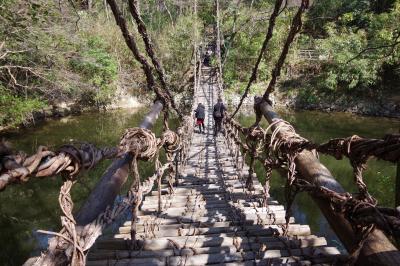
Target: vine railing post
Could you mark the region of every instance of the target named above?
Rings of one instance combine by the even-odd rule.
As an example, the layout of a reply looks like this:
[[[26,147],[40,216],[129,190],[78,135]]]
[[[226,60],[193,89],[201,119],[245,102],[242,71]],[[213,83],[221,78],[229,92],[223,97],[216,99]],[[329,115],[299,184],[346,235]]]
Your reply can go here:
[[[175,176],[174,185],[177,186],[179,185],[179,175],[180,177],[179,170],[180,172],[179,167],[179,163],[182,158],[181,153],[182,148],[180,148],[177,153],[175,157]]]
[[[139,206],[140,206],[142,199],[142,195],[140,190],[136,190],[138,191],[133,191],[130,193],[136,193],[136,197],[135,200],[132,205],[131,210],[131,216],[132,214],[131,223],[130,233],[131,235],[131,241],[132,249],[135,250],[139,248],[138,246],[138,242],[136,240],[137,227],[138,217]]]
[[[356,263],[358,265],[400,265],[400,253],[383,232],[383,231],[376,228],[368,234],[361,248],[359,257]],[[301,178],[312,184],[326,188],[334,192],[341,193],[345,192],[343,188],[334,178],[328,169],[323,165],[319,161],[311,151],[305,150],[299,152],[294,160],[296,166],[296,170]],[[333,230],[350,253],[360,247],[357,235],[352,226],[342,213],[337,213],[332,210],[330,201],[310,194],[312,198],[316,203],[327,220]],[[273,130],[278,128],[277,137],[283,136],[287,131],[287,127],[284,123],[274,111],[271,105],[264,100],[258,100],[256,101],[260,111],[270,124]]]
[[[398,162],[397,165],[396,183],[395,194],[396,192],[395,198],[396,196],[395,201],[395,207],[400,206],[400,162]]]
[[[398,162],[397,163],[397,169],[396,178],[395,195],[395,207],[400,206],[400,161]],[[399,131],[400,133],[400,130]]]
[[[101,213],[106,210],[107,207],[113,204],[122,187],[125,183],[129,174],[129,166],[134,157],[130,154],[125,154],[122,158],[114,161],[108,168],[96,186],[92,191],[83,205],[76,215],[76,220],[77,224],[83,226],[93,221]],[[164,106],[161,101],[156,101],[153,105],[151,110],[144,118],[139,127],[142,128],[148,129],[152,128],[159,116]]]
[[[254,166],[255,162],[256,150],[256,144],[254,143],[252,143],[250,149],[249,156],[250,154],[250,159],[248,175],[246,182],[246,187],[248,190],[252,190],[254,189],[253,182]]]
[[[215,0],[216,23],[216,46],[217,62],[218,66],[217,67],[216,76],[218,87],[218,98],[222,97],[223,82],[222,75],[222,70],[221,51],[221,42],[220,23],[220,13],[219,0]]]
[[[157,179],[157,183],[158,199],[158,213],[161,213],[162,211],[162,205],[161,192],[162,180],[162,176],[159,175]]]

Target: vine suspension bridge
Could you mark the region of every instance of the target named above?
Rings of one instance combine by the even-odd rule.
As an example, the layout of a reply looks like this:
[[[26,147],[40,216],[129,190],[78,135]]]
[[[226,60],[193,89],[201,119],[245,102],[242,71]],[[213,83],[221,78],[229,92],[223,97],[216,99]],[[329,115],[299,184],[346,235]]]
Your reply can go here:
[[[126,222],[112,239],[100,240],[88,257],[88,265],[196,265],[237,263],[247,265],[258,263],[284,264],[298,262],[303,265],[334,261],[339,253],[335,247],[326,247],[326,239],[311,235],[309,226],[296,224],[291,216],[289,226],[285,229],[285,208],[270,197],[264,195],[264,189],[255,175],[251,175],[253,186],[252,190],[246,190],[246,178],[250,169],[241,160],[236,161],[227,139],[222,136],[214,137],[212,109],[216,101],[218,88],[215,83],[202,80],[201,85],[195,96],[196,101],[206,103],[206,134],[193,133],[185,164],[181,169],[174,192],[170,195],[167,185],[161,190],[161,212],[158,212],[159,204],[158,192],[156,191],[145,197],[139,213],[136,233],[140,242],[138,251],[131,251],[126,243],[131,239],[131,222]],[[281,236],[286,229],[287,236]],[[209,75],[203,78],[210,80]]]
[[[256,98],[256,112],[264,114],[271,122],[272,134],[257,126],[243,128],[235,120],[225,117],[223,125],[225,133],[214,136],[212,109],[220,93],[216,71],[208,67],[201,67],[201,77],[195,90],[193,106],[202,101],[206,107],[206,134],[195,133],[193,117],[186,116],[176,133],[166,127],[159,139],[149,130],[159,115],[162,104],[157,100],[139,128],[128,129],[122,138],[119,147],[100,149],[88,144],[79,146],[65,145],[56,154],[40,147],[37,154],[27,158],[9,155],[3,159],[1,181],[2,189],[13,183],[27,180],[30,176],[42,177],[62,173],[66,174],[66,180],[60,191],[59,202],[64,215],[61,217],[63,228],[59,233],[40,231],[54,236],[49,242],[49,249],[39,257],[29,259],[25,265],[56,265],[61,264],[86,265],[318,265],[347,265],[357,259],[372,265],[394,265],[398,260],[398,251],[384,233],[395,238],[398,234],[398,210],[373,206],[369,194],[356,197],[346,193],[310,150],[352,158],[354,154],[365,159],[372,155],[390,161],[399,160],[399,136],[392,135],[380,140],[368,140],[355,136],[345,139],[336,139],[321,145],[316,145],[297,135],[288,123],[278,118],[268,103]],[[297,224],[288,211],[268,194],[270,173],[273,168],[280,168],[288,177],[288,200],[293,202],[293,191],[308,190],[348,250],[350,255],[340,253],[337,248],[328,246],[325,237],[313,236],[308,225]],[[69,193],[78,171],[94,167],[101,159],[120,157],[109,168],[82,208],[74,218],[72,214],[73,203]],[[115,235],[98,238],[104,229],[129,209],[132,214],[132,219],[123,223]],[[144,179],[140,177],[137,161],[154,158],[156,170],[153,176]],[[114,203],[117,190],[126,180],[128,172],[132,172],[133,179],[130,190],[122,202]],[[264,184],[260,183],[253,170],[255,160],[261,160],[266,168],[267,180]],[[165,148],[168,160],[163,166],[157,158],[161,147]],[[251,158],[248,166],[245,161],[246,156]],[[377,218],[373,218],[376,211],[380,214]],[[358,182],[364,183],[359,175]]]
[[[61,175],[64,181],[58,199],[62,213],[61,220],[62,229],[58,232],[38,231],[51,236],[48,249],[39,256],[31,258],[24,265],[353,265],[400,265],[400,253],[396,247],[400,236],[400,208],[379,207],[363,180],[363,172],[370,157],[396,163],[400,161],[400,134],[385,135],[382,139],[368,139],[357,136],[330,140],[322,144],[313,143],[297,134],[294,128],[275,113],[268,98],[274,87],[290,46],[301,27],[301,15],[308,6],[308,0],[303,0],[294,18],[284,47],[271,76],[271,80],[263,97],[256,97],[254,103],[256,120],[251,127],[243,127],[234,118],[257,75],[258,65],[272,35],[275,19],[281,12],[282,0],[278,0],[272,13],[266,38],[241,102],[232,114],[227,113],[223,120],[223,134],[214,135],[213,107],[218,98],[223,98],[222,70],[218,18],[218,1],[216,1],[217,19],[215,49],[218,67],[202,66],[204,52],[195,45],[193,75],[194,79],[193,100],[188,114],[182,114],[168,88],[163,69],[154,52],[152,44],[134,1],[128,1],[129,9],[145,46],[146,56],[140,53],[134,35],[129,33],[126,21],[114,0],[107,0],[127,44],[144,71],[148,86],[156,95],[156,100],[140,125],[126,130],[117,147],[98,148],[88,143],[65,145],[53,152],[42,146],[31,156],[13,151],[1,142],[0,151],[0,192],[11,185],[26,182],[31,178]],[[309,225],[297,224],[291,214],[291,205],[299,192],[307,192],[319,208],[346,249],[347,254],[329,245],[324,237],[312,235]],[[79,173],[94,168],[103,159],[114,159],[79,211],[75,210],[70,190],[79,178]],[[318,159],[318,153],[329,155],[337,159],[348,158],[354,170],[353,178],[359,193],[351,194],[345,191],[328,170]],[[286,208],[269,195],[271,174],[274,169],[285,178]],[[200,101],[206,108],[206,134],[195,133],[194,120],[191,113]],[[131,216],[113,236],[101,236],[105,229],[118,221],[129,211]],[[154,174],[148,177],[142,176],[139,161],[154,161]],[[161,113],[165,115],[162,135],[156,136],[151,130]],[[265,167],[265,182],[261,183],[254,172],[254,165],[257,160]],[[169,112],[174,109],[181,123],[175,131],[169,128]],[[115,201],[129,175],[132,179],[128,191],[122,201]],[[259,123],[263,117],[270,123],[268,128],[262,128]],[[161,160],[160,152],[165,152],[166,160]]]

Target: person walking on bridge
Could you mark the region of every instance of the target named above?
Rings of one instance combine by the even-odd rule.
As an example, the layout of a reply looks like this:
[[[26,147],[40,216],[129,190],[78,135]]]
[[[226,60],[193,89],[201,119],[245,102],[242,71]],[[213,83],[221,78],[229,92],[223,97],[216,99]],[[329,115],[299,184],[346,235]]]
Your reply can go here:
[[[199,103],[195,111],[196,124],[199,126],[199,131],[200,133],[204,133],[205,131],[204,121],[205,117],[205,106],[201,103]]]
[[[218,102],[214,105],[213,110],[214,125],[214,134],[215,136],[221,131],[222,121],[224,117],[224,112],[225,114],[226,109],[225,105],[223,103],[221,98],[218,98]]]

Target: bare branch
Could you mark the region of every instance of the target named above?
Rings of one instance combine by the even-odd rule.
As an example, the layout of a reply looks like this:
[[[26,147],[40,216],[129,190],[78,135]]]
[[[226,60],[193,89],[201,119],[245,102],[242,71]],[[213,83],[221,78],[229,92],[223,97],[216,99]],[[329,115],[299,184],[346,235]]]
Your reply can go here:
[[[73,9],[77,16],[77,20],[75,22],[75,27],[77,31],[79,30],[79,26],[78,24],[81,18],[78,11],[77,10],[75,5],[73,1],[71,0],[67,1],[70,3]]]
[[[287,8],[288,0],[285,0],[284,6],[283,7],[279,13],[278,15],[279,15]]]
[[[400,44],[400,30],[395,37],[393,42],[390,44],[382,45],[373,47],[369,47],[365,48],[362,50],[355,56],[347,61],[346,64],[347,64],[358,58],[366,52],[374,50],[378,50],[386,48],[391,48],[389,52],[385,54],[382,58],[388,57],[389,56],[393,53],[396,46]]]
[[[53,82],[47,79],[41,74],[33,70],[33,68],[24,66],[12,65],[2,65],[4,66],[0,66],[0,69],[5,69],[10,72],[10,69],[15,68],[25,70],[31,73],[35,76],[39,78],[48,82],[53,83]]]
[[[9,75],[13,81],[13,82],[16,86],[25,87],[27,86],[24,86],[18,83],[15,77],[12,73],[9,67],[8,69],[7,67],[7,71]]]
[[[162,1],[164,7],[165,7],[166,10],[168,14],[171,21],[171,24],[174,29],[175,27],[172,15],[167,5],[165,0]]]
[[[6,51],[4,54],[0,55],[0,60],[5,58],[7,55],[12,54],[27,52],[29,50],[21,50],[17,51]]]
[[[21,53],[28,51],[29,50],[19,50],[15,51],[7,50],[1,55],[0,56],[0,60],[5,58],[8,54],[12,54]],[[0,51],[2,50],[5,45],[5,44],[4,40],[2,43],[1,41],[0,47]]]

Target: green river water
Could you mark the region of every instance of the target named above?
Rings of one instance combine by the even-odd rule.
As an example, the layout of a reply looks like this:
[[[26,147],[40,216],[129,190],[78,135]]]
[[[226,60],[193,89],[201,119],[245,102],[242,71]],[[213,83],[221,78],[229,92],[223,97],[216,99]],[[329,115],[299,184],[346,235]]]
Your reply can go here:
[[[62,181],[60,177],[38,180],[32,179],[27,184],[10,186],[4,191],[0,193],[0,265],[20,265],[30,256],[39,254],[41,249],[46,248],[48,237],[37,233],[36,230],[41,229],[52,231],[58,231],[60,227],[60,211],[58,205],[58,194]],[[146,110],[142,109],[133,109],[107,112],[103,113],[91,113],[40,123],[35,127],[2,136],[12,143],[14,149],[32,153],[37,149],[38,145],[44,145],[54,150],[63,143],[85,141],[93,143],[98,147],[116,145],[125,128],[138,125]],[[332,138],[350,136],[354,134],[367,137],[381,137],[389,133],[397,133],[400,127],[400,119],[361,117],[338,113],[329,114],[319,112],[303,111],[301,112],[281,112],[282,117],[292,123],[301,135],[314,141],[320,143]],[[364,176],[371,194],[377,198],[382,205],[389,206],[394,206],[395,183],[396,165],[380,161],[370,161]],[[336,245],[341,249],[341,245],[316,206],[306,195],[299,195],[296,200],[293,209],[297,223],[309,224],[314,234],[324,236],[328,239],[331,245]],[[77,210],[110,162],[106,161],[84,174],[80,181],[74,188],[72,193],[75,203],[74,209]],[[350,192],[355,191],[352,179],[352,169],[347,160],[338,161],[330,157],[321,156],[321,160],[345,188]],[[284,204],[284,182],[282,178],[274,175],[272,182],[270,194]],[[252,125],[254,117],[242,115],[238,117],[243,125]],[[150,164],[142,164],[143,172],[148,174],[152,171]],[[259,177],[263,178],[263,168],[258,165],[256,170]],[[162,124],[156,124],[155,132],[160,132]]]

